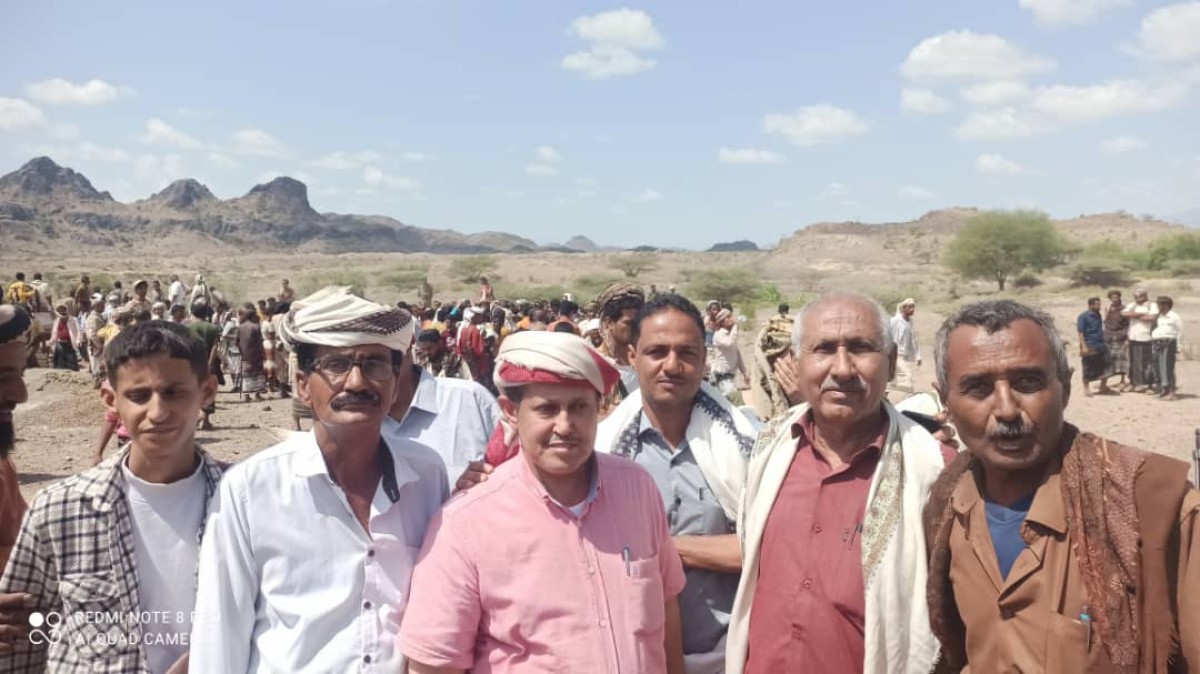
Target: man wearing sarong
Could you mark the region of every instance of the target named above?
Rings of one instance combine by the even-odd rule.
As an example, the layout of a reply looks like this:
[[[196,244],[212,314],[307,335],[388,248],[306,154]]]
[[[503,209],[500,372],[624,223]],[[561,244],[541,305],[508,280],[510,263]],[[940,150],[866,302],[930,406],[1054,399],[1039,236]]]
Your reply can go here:
[[[1005,299],[967,305],[945,320],[938,334],[938,391],[966,449],[937,481],[925,512],[931,553],[928,594],[930,620],[943,646],[942,665],[949,672],[1190,672],[1200,663],[1200,496],[1189,484],[1187,463],[1116,443],[1064,422],[1071,386],[1068,356],[1051,318],[1043,312]]]
[[[1125,306],[1122,301],[1121,291],[1111,290],[1107,296],[1110,303],[1105,313],[1104,324],[1104,340],[1108,356],[1108,362],[1105,372],[1106,377],[1119,376],[1118,391],[1127,391],[1126,375],[1129,361],[1127,340],[1128,334],[1129,319],[1123,316]]]
[[[698,309],[682,296],[662,292],[647,302],[632,325],[633,360],[641,384],[597,428],[596,450],[631,459],[651,473],[666,511],[669,530],[685,568],[687,582],[679,597],[685,662],[688,674],[720,674],[725,668],[725,639],[741,567],[741,553],[735,529],[748,461],[758,429],[716,389],[703,381],[704,357],[704,322]]]
[[[618,374],[607,360],[573,334],[522,331],[509,337],[501,347],[494,378],[504,392],[500,400],[504,418],[488,454],[508,458],[486,480],[446,506],[431,524],[412,581],[412,589],[398,644],[415,674],[473,671],[510,672],[535,671],[609,674],[683,672],[678,595],[685,582],[679,556],[668,533],[667,518],[652,478],[635,463],[593,450],[601,397],[617,382]]]
[[[412,342],[413,322],[406,312],[340,292],[293,310],[280,326],[280,337],[296,352],[299,369],[294,393],[313,408],[314,422],[311,432],[298,433],[234,466],[222,482],[214,501],[201,552],[195,626],[192,633],[191,671],[200,673],[404,671],[404,661],[395,644],[409,594],[409,579],[429,521],[448,496],[445,469],[436,453],[418,444],[382,438],[380,427],[395,396],[395,374]]]
[[[743,569],[727,642],[727,673],[817,672],[824,674],[930,672],[938,658],[938,643],[930,628],[925,604],[927,556],[920,511],[935,480],[954,453],[919,425],[900,414],[884,397],[896,361],[887,312],[875,300],[859,295],[838,293],[816,299],[797,314],[793,338],[802,397],[806,402],[774,420],[761,435],[752,455],[737,530],[742,541]]]
[[[1126,306],[1121,315],[1129,319],[1128,338],[1130,360],[1129,367],[1129,380],[1132,391],[1147,390],[1156,382],[1152,348],[1152,332],[1158,312],[1158,308],[1155,303],[1149,300],[1148,291],[1145,287],[1137,287],[1134,292],[1134,304]]]
[[[254,305],[246,302],[240,311],[240,322],[237,335],[238,349],[241,355],[240,380],[241,390],[245,402],[251,402],[251,393],[256,401],[264,401],[263,393],[267,388],[265,368],[265,352],[259,317]]]
[[[916,369],[923,363],[912,320],[915,313],[915,299],[908,298],[901,301],[897,306],[895,315],[891,319],[890,328],[897,351],[896,375],[888,388],[898,392],[909,394],[914,393]]]
[[[1104,322],[1100,312],[1101,300],[1097,297],[1088,299],[1088,308],[1077,319],[1077,328],[1079,339],[1080,356],[1082,361],[1081,374],[1084,396],[1091,396],[1090,381],[1100,381],[1099,393],[1105,394],[1110,392],[1105,374],[1107,363],[1107,350],[1103,336]]]

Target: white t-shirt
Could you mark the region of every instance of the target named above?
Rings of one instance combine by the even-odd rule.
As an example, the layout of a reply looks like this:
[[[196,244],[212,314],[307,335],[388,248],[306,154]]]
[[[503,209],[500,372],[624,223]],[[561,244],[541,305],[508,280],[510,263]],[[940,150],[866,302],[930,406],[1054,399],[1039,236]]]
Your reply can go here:
[[[199,556],[199,535],[206,504],[206,484],[202,462],[191,476],[169,484],[147,483],[132,473],[126,464],[122,466],[126,484],[126,497],[130,512],[138,578],[139,610],[147,619],[141,623],[143,643],[150,673],[157,674],[164,672],[188,650],[196,592],[196,572]]]
[[[1130,308],[1134,315],[1130,321],[1128,331],[1128,337],[1129,341],[1140,342],[1147,342],[1152,339],[1151,334],[1152,330],[1151,323],[1143,320],[1138,316],[1152,315],[1158,313],[1158,308],[1156,303],[1147,301],[1146,303],[1135,304]]]

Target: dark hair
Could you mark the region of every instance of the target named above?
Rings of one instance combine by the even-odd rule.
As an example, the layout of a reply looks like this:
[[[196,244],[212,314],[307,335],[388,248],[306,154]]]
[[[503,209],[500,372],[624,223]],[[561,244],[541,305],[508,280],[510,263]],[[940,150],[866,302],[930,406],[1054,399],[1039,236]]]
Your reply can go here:
[[[573,324],[567,321],[560,322],[555,322],[553,332],[563,333],[567,333],[574,334],[575,330]]]
[[[297,366],[299,370],[307,375],[311,375],[317,359],[317,353],[319,345],[304,343],[294,343],[294,350],[297,360]],[[402,352],[392,349],[390,351],[393,368],[397,370],[402,366],[405,354]]]
[[[34,272],[33,277],[34,280],[42,280],[42,273],[40,272]]]
[[[153,316],[149,310],[141,310],[131,314],[129,319],[139,324],[149,322],[153,320]]]
[[[614,322],[620,320],[625,311],[632,309],[639,312],[645,304],[644,298],[632,293],[605,303],[601,308],[601,318]]]
[[[568,300],[562,300],[559,305],[559,315],[566,316],[572,316],[579,312],[579,307],[576,302]]]
[[[790,308],[787,303],[782,303],[778,305],[778,313],[785,314],[789,312]]]
[[[428,329],[421,332],[417,339],[418,342],[425,343],[437,343],[441,341],[441,336],[436,330]]]
[[[186,360],[198,378],[202,380],[209,376],[209,352],[203,341],[184,326],[166,321],[154,320],[139,321],[137,324],[123,329],[109,341],[104,350],[104,357],[109,383],[115,386],[119,368],[130,361],[161,355],[174,359]]]
[[[1107,294],[1107,296],[1110,300],[1115,294],[1118,298],[1119,297],[1123,296],[1120,290],[1112,289],[1114,290],[1110,290]]]
[[[1170,306],[1173,308],[1174,304],[1173,299],[1169,296],[1162,295],[1156,298],[1156,304],[1161,305],[1165,304]]]
[[[291,302],[279,302],[274,306],[272,315],[286,315],[290,310]]]
[[[645,319],[659,313],[670,310],[675,310],[684,314],[694,322],[702,340],[705,332],[704,320],[698,308],[683,296],[675,293],[660,293],[649,300],[645,303],[634,320],[631,335],[631,343],[636,345],[640,337],[642,324]]]
[[[947,391],[949,367],[947,361],[949,336],[957,327],[965,325],[983,328],[989,335],[1009,327],[1016,320],[1029,320],[1036,323],[1047,339],[1055,363],[1057,376],[1065,387],[1069,386],[1071,369],[1065,347],[1052,319],[1047,313],[1011,300],[986,300],[963,306],[945,320],[937,333],[935,347],[935,362],[937,379],[940,390]]]
[[[548,323],[548,317],[547,312],[543,309],[537,309],[530,313],[530,318],[531,322],[544,323]]]
[[[212,310],[206,303],[200,302],[196,302],[191,305],[190,311],[191,315],[202,320],[207,320],[211,316]]]
[[[122,288],[122,282],[119,280],[115,280],[113,283],[113,287],[116,288]]]
[[[1087,301],[1089,305],[1093,303],[1100,303],[1102,300],[1098,297],[1089,297]]]
[[[25,279],[25,274],[22,272],[17,272],[15,275],[16,280],[19,281],[24,281]]]

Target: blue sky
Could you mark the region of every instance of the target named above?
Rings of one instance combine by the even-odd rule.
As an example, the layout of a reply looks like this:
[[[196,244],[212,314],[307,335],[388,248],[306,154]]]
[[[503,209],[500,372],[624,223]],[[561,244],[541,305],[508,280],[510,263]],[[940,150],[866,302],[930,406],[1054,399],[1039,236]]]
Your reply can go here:
[[[249,3],[75,2],[5,3],[0,77],[0,172],[8,172],[36,154],[48,154],[126,201],[143,198],[178,177],[196,177],[222,198],[238,196],[275,174],[307,181],[315,209],[388,216],[423,227],[510,231],[547,244],[583,234],[602,244],[701,247],[744,237],[768,245],[812,221],[900,221],[943,206],[1037,207],[1059,217],[1116,210],[1172,215],[1200,207],[1200,0],[1172,3],[1127,0],[921,0],[905,2],[668,2],[631,5],[567,2],[329,0]]]

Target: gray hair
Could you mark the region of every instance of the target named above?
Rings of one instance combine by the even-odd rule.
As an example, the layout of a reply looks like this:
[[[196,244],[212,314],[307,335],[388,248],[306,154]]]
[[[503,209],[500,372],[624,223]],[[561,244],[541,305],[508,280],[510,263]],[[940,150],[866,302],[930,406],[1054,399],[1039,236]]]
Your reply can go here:
[[[884,355],[890,354],[893,348],[894,342],[890,327],[890,316],[882,305],[873,298],[859,293],[838,291],[822,295],[808,302],[796,315],[793,321],[792,332],[792,349],[799,356],[803,340],[803,326],[808,314],[823,305],[831,303],[839,303],[848,301],[857,302],[871,309],[876,316]]]
[[[990,335],[1008,327],[1015,321],[1025,319],[1034,322],[1047,338],[1054,358],[1058,378],[1064,387],[1068,386],[1072,372],[1064,343],[1050,315],[1045,312],[1011,300],[986,300],[963,306],[945,320],[937,334],[934,354],[938,384],[943,393],[947,391],[948,381],[948,366],[947,359],[949,335],[955,329],[962,325],[982,327]]]

